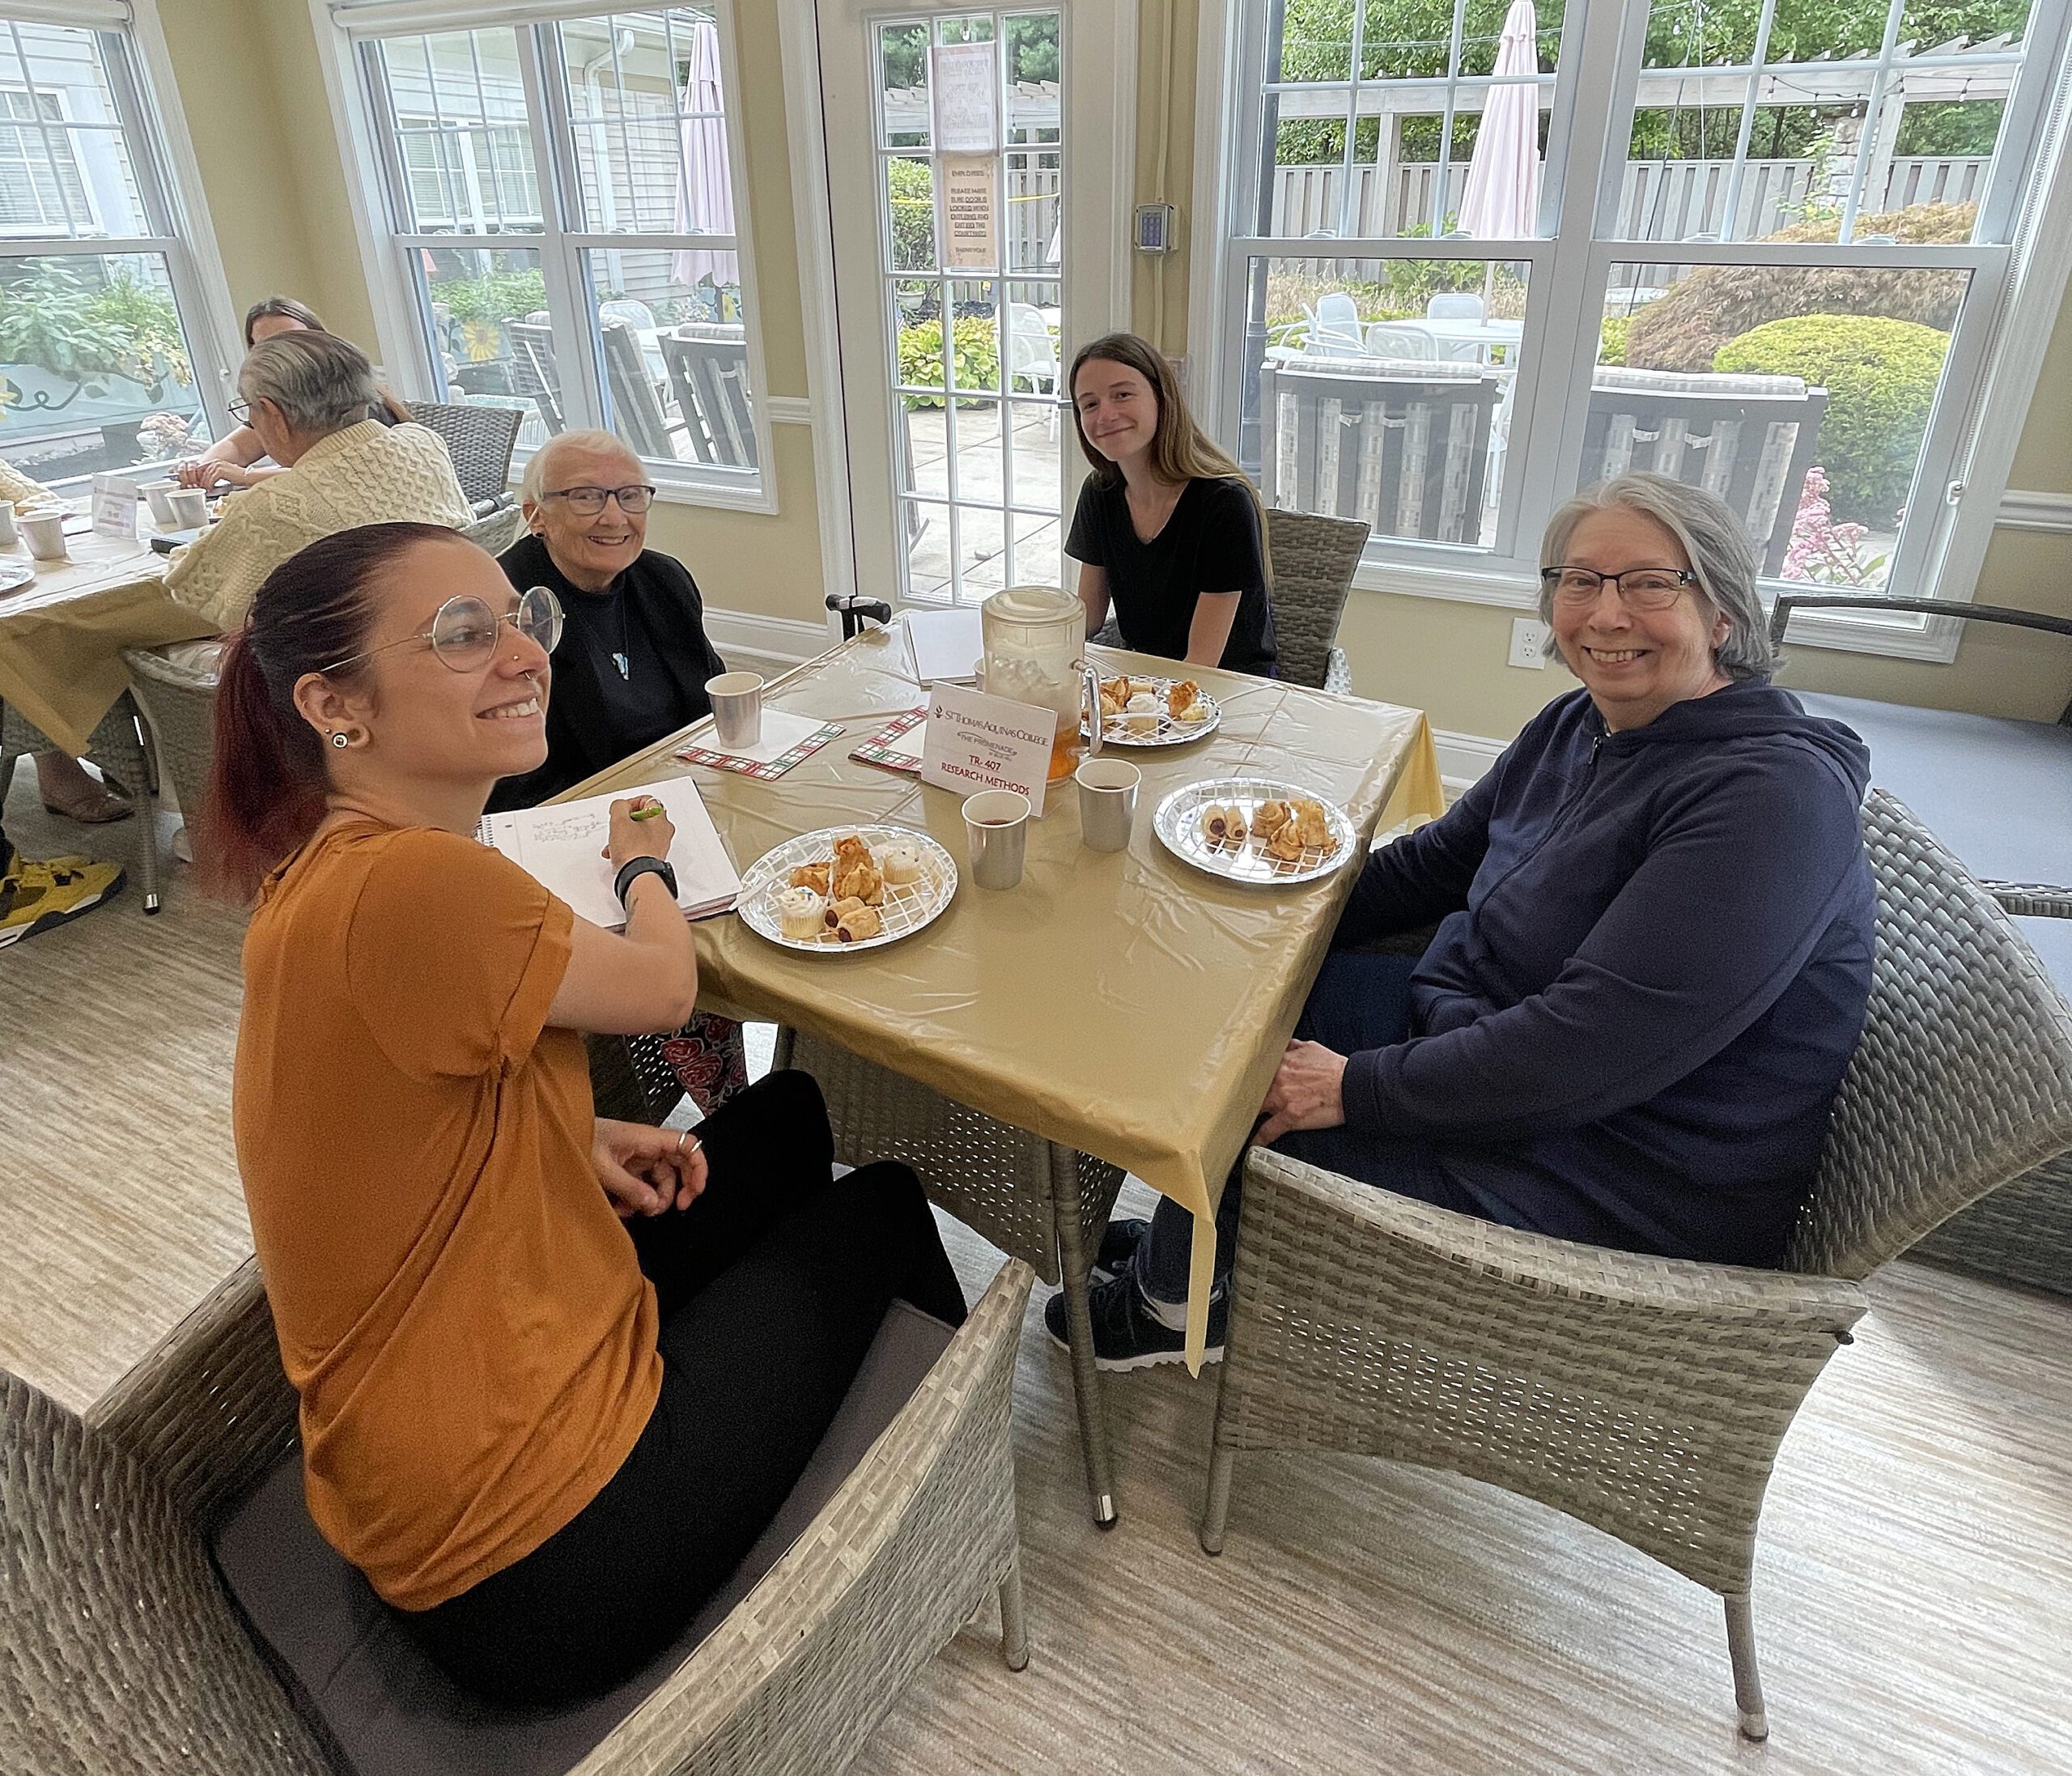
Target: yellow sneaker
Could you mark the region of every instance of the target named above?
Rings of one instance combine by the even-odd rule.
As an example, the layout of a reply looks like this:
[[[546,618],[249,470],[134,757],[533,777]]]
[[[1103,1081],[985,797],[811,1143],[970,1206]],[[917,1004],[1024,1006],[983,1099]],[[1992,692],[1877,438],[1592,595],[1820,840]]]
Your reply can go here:
[[[124,872],[117,865],[71,856],[45,860],[29,860],[15,854],[0,881],[0,948],[82,915],[115,895],[125,883]]]

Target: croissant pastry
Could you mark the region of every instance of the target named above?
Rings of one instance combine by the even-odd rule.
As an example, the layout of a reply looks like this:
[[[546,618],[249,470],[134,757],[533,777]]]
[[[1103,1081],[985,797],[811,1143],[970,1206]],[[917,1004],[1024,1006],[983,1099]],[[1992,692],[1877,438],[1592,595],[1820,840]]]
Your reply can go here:
[[[1252,817],[1253,831],[1263,840],[1277,833],[1290,819],[1292,812],[1287,802],[1276,799],[1270,799],[1259,803]]]
[[[1294,802],[1292,809],[1293,822],[1301,843],[1306,848],[1333,848],[1332,837],[1327,814],[1322,803],[1305,798]]]
[[[1104,716],[1119,715],[1126,706],[1130,693],[1127,678],[1102,679],[1099,685],[1101,711]]]
[[[1199,700],[1199,686],[1193,681],[1177,681],[1170,685],[1166,690],[1166,699],[1168,713],[1176,719],[1181,718],[1182,712],[1195,705]]]
[[[1292,862],[1299,860],[1305,848],[1297,822],[1292,820],[1285,823],[1267,840],[1263,848],[1267,856],[1278,860]]]
[[[837,900],[855,899],[874,904],[882,902],[885,882],[868,847],[857,835],[851,835],[835,841],[831,878],[831,894]]]
[[[826,899],[829,893],[832,866],[829,862],[823,861],[793,868],[789,878],[791,887],[808,889]]]

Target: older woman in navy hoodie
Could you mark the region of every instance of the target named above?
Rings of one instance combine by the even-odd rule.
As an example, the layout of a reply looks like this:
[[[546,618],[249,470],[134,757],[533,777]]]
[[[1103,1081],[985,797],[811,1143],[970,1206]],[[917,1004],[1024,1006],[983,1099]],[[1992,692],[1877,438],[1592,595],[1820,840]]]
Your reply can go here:
[[[1369,858],[1267,1099],[1256,1138],[1295,1157],[1449,1209],[1566,1239],[1682,1258],[1775,1266],[1815,1170],[1832,1102],[1862,1030],[1871,975],[1874,891],[1858,822],[1869,754],[1856,735],[1773,687],[1752,550],[1738,520],[1713,495],[1662,477],[1636,474],[1607,483],[1557,512],[1543,541],[1542,612],[1582,689],[1548,704],[1449,814]],[[1153,1222],[1116,1222],[1104,1241],[1093,1307],[1097,1357],[1104,1367],[1135,1367],[1180,1355],[1191,1228],[1188,1213],[1164,1203]],[[1437,924],[1421,958],[1369,953],[1361,946]],[[1238,1192],[1234,1174],[1218,1217],[1226,1275]],[[1050,1329],[1064,1342],[1062,1302],[1051,1302]],[[1221,1285],[1209,1341],[1221,1344]]]

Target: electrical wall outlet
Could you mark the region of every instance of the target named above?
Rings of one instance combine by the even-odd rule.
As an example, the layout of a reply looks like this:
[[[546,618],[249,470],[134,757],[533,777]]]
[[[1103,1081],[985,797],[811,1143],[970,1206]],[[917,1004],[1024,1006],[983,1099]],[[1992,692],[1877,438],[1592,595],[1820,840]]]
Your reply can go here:
[[[1513,621],[1507,663],[1513,667],[1532,669],[1544,669],[1551,638],[1548,627],[1535,618],[1518,618]]]

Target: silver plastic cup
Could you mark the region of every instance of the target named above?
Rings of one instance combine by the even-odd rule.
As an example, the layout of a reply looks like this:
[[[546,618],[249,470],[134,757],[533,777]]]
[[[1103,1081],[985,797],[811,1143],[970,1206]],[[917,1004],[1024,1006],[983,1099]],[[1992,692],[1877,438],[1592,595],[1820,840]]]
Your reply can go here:
[[[1011,790],[987,790],[966,799],[962,808],[967,831],[968,854],[972,880],[977,886],[990,890],[1008,890],[1018,886],[1022,876],[1030,804],[1026,796]]]
[[[763,678],[753,672],[738,671],[724,673],[707,681],[704,688],[710,699],[720,750],[737,752],[756,746],[760,741]]]
[[[1138,767],[1122,760],[1096,758],[1083,763],[1073,774],[1078,792],[1083,843],[1097,852],[1112,852],[1127,851],[1131,841],[1141,776]]]
[[[63,531],[65,516],[62,512],[23,516],[19,520],[20,529],[28,545],[32,555],[39,561],[59,562],[70,559]]]
[[[13,548],[18,541],[14,502],[0,501],[0,548]]]
[[[200,529],[207,524],[207,495],[204,490],[194,488],[176,488],[167,494],[166,499],[176,529]]]

